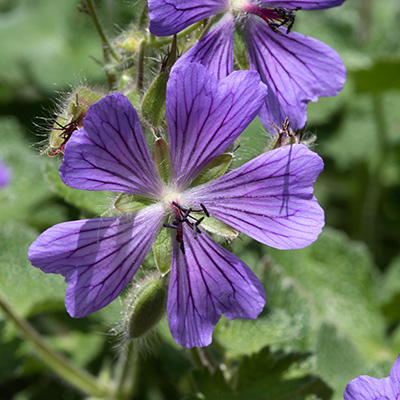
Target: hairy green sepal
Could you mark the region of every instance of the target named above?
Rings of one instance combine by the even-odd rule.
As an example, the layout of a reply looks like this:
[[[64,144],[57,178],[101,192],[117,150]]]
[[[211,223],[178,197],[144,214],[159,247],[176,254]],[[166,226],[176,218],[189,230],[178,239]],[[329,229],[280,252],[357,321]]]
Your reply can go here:
[[[165,140],[160,138],[155,141],[155,146],[154,159],[156,167],[161,177],[165,183],[168,183],[170,175],[170,155],[169,146]]]
[[[151,84],[142,101],[142,113],[145,119],[150,122],[153,126],[157,126],[161,125],[162,120],[165,119],[166,101],[166,96],[167,84],[169,77],[171,68],[177,59],[177,50],[176,37],[174,37],[171,48],[171,50],[162,65],[160,72]]]
[[[227,238],[232,239],[236,238],[238,235],[238,231],[232,227],[217,219],[213,217],[205,217],[203,221],[201,222],[200,227],[211,233]],[[197,219],[204,217],[204,214],[198,213],[193,213],[193,217]]]
[[[163,275],[167,274],[170,270],[171,266],[171,257],[172,247],[171,234],[171,230],[166,228],[161,228],[155,240],[153,247],[153,252],[156,265],[160,273]]]
[[[154,200],[145,197],[123,193],[118,196],[114,204],[114,208],[118,211],[126,213],[130,213],[139,211],[154,203]]]
[[[151,278],[137,284],[132,295],[131,303],[128,307],[127,312],[128,322],[126,328],[126,334],[129,339],[136,339],[142,336],[151,330],[159,321],[164,314],[167,296],[167,289],[162,279]]]
[[[214,159],[199,175],[195,178],[191,184],[192,187],[198,186],[200,185],[216,179],[221,176],[226,172],[230,165],[233,158],[233,153],[223,153]]]
[[[241,69],[245,70],[249,70],[250,68],[247,48],[243,34],[243,33],[238,30],[235,30],[234,39],[234,51],[235,59],[239,65]]]

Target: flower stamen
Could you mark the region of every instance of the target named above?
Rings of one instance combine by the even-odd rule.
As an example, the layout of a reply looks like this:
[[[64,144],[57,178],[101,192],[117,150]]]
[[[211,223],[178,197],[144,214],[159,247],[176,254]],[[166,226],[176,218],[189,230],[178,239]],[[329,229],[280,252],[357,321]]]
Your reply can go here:
[[[197,235],[203,233],[199,228],[199,226],[205,217],[197,218],[189,214],[193,212],[197,213],[202,212],[209,218],[210,215],[204,204],[200,203],[201,209],[184,208],[178,203],[174,201],[171,202],[175,214],[175,218],[171,223],[167,223],[163,224],[163,227],[174,229],[176,230],[176,241],[180,244],[180,248],[183,254],[185,254],[185,250],[183,240],[183,223],[186,223],[190,229],[194,232],[194,238],[197,239]]]
[[[296,15],[293,13],[301,9],[301,6],[294,9],[289,9],[282,7],[269,8],[265,8],[254,5],[250,3],[246,3],[246,5],[242,7],[244,11],[258,16],[263,19],[274,32],[282,35],[282,32],[278,29],[283,26],[286,26],[286,33],[289,34],[294,24]]]

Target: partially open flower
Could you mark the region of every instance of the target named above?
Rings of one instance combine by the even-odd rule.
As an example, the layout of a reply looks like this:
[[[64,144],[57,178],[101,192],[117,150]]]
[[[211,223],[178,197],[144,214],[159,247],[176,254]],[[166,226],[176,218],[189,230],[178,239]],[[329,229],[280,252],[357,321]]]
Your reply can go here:
[[[316,240],[324,224],[324,214],[313,194],[313,182],[324,167],[321,158],[303,145],[286,146],[263,154],[237,169],[220,176],[230,157],[222,155],[257,114],[268,91],[256,72],[236,71],[220,81],[201,64],[187,64],[174,69],[168,82],[166,102],[169,145],[163,140],[156,141],[155,162],[151,156],[135,109],[126,97],[117,93],[107,96],[89,108],[81,129],[74,134],[68,143],[60,173],[64,182],[74,188],[89,190],[104,190],[122,193],[116,201],[116,208],[126,214],[122,216],[62,223],[45,231],[30,247],[29,258],[33,265],[48,273],[61,273],[67,280],[66,308],[72,317],[83,317],[107,305],[118,296],[131,280],[154,243],[157,264],[162,274],[170,273],[167,312],[170,329],[176,342],[185,347],[205,346],[211,343],[213,327],[223,313],[228,318],[256,318],[265,306],[265,293],[261,283],[248,266],[213,239],[208,232],[229,236],[241,231],[263,243],[281,249],[303,248]]]

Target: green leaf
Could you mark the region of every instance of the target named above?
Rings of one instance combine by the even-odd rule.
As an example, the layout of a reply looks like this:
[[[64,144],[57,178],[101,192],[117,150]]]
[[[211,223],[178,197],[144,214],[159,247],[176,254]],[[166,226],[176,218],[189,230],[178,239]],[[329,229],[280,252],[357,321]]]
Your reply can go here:
[[[353,379],[361,374],[365,368],[365,363],[354,344],[343,335],[339,334],[335,326],[328,324],[322,324],[317,336],[316,352],[317,360],[317,372],[335,391],[335,399],[342,399],[344,390],[347,384]]]
[[[46,274],[31,265],[27,257],[28,248],[38,235],[37,231],[22,223],[12,222],[8,222],[0,226],[0,274],[1,290],[7,300],[17,313],[25,317],[44,310],[50,310],[55,308],[64,309],[64,298],[66,286],[63,277],[51,274]],[[0,314],[2,319],[4,314]]]
[[[216,179],[221,176],[226,172],[229,167],[231,163],[233,158],[233,154],[229,153],[225,153],[220,155],[216,158],[196,177],[191,184],[192,188],[208,182],[212,180]]]
[[[0,158],[10,167],[13,176],[10,185],[0,190],[0,223],[11,220],[22,221],[26,221],[43,229],[49,226],[62,221],[65,219],[66,210],[62,206],[50,203],[53,195],[48,185],[43,178],[41,174],[41,165],[42,159],[39,158],[37,153],[30,148],[30,144],[24,137],[21,127],[15,120],[6,118],[0,118]]]
[[[122,193],[117,198],[114,204],[115,209],[121,212],[127,213],[131,213],[139,211],[145,208],[154,203],[154,200],[145,197],[134,195]]]
[[[103,191],[92,191],[80,190],[71,188],[64,184],[59,175],[58,169],[60,162],[57,158],[46,158],[42,159],[45,175],[52,187],[57,193],[60,196],[69,203],[75,206],[98,215],[113,209],[112,204],[112,200],[115,196],[114,193]]]
[[[237,319],[229,322],[224,316],[214,330],[214,338],[226,351],[230,355],[238,356],[241,355],[250,355],[256,353],[266,346],[290,344],[303,334],[304,329],[304,325],[300,318],[295,319],[283,309],[277,309],[265,314],[254,320]]]
[[[257,354],[241,360],[235,376],[231,378],[233,382],[229,385],[220,370],[212,375],[205,369],[193,372],[194,379],[199,390],[207,400],[228,400],[232,399],[249,400],[297,400],[304,399],[309,395],[314,395],[321,399],[329,399],[331,395],[331,390],[319,379],[309,373],[309,367],[305,362],[307,355],[295,353],[286,354],[278,352],[273,354],[268,347]]]
[[[308,294],[287,274],[283,268],[273,263],[269,257],[263,256],[262,251],[263,247],[250,238],[244,237],[234,242],[233,252],[239,255],[244,262],[251,267],[264,284],[267,297],[266,308],[256,320],[246,320],[238,319],[231,321],[222,318],[215,328],[214,336],[218,343],[231,355],[251,355],[266,346],[278,346],[287,350],[306,351],[310,349],[311,343],[312,304],[310,302]]]
[[[275,400],[288,399],[286,400],[302,399],[311,394],[316,396],[321,399],[330,399],[332,392],[330,388],[322,381],[316,377],[310,374],[311,365],[306,362],[309,354],[293,353],[286,353],[280,352],[272,353],[268,347],[257,354],[244,359],[239,368],[237,389],[241,394],[240,398],[244,399],[256,399]]]
[[[333,324],[337,329],[339,334],[343,334],[354,343],[357,349],[366,360],[378,359],[384,342],[385,325],[376,300],[375,286],[374,282],[377,275],[377,271],[372,261],[371,255],[364,244],[350,240],[344,234],[329,228],[325,227],[324,232],[315,243],[308,247],[300,250],[282,251],[270,249],[269,253],[275,263],[279,265],[298,288],[308,297],[314,317],[312,323],[314,335],[319,331],[322,321]]]
[[[170,229],[165,228],[161,228],[155,240],[153,247],[153,252],[156,265],[160,273],[163,275],[167,274],[170,270],[171,266],[171,259],[172,249],[171,234]]]
[[[267,302],[265,311],[255,320],[249,320],[237,319],[229,322],[224,318],[216,325],[214,336],[217,341],[230,355],[252,355],[266,346],[277,346],[291,350],[308,350],[310,346],[310,333],[311,325],[310,305],[307,297],[285,273],[281,268],[272,265],[265,259],[259,263],[256,274],[264,279],[267,296]],[[249,244],[245,240],[241,249],[238,253],[249,266],[256,265],[257,256]],[[248,252],[242,250],[247,248]]]

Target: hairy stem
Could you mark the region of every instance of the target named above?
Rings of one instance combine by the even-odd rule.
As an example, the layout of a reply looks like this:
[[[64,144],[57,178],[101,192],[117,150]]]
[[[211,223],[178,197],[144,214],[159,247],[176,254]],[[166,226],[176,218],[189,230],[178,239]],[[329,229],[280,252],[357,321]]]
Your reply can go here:
[[[118,62],[120,58],[114,49],[109,40],[103,28],[97,13],[93,0],[86,0],[87,8],[92,19],[96,29],[100,37],[102,44],[105,61],[110,61],[110,54]]]
[[[49,366],[51,370],[55,372],[61,377],[76,388],[89,395],[99,397],[105,397],[108,391],[106,388],[100,386],[95,377],[86,371],[77,366],[63,355],[52,348],[38,332],[25,320],[17,315],[5,299],[0,291],[0,307],[17,328],[19,332],[33,347],[37,355]]]
[[[120,353],[115,370],[114,383],[114,388],[111,395],[106,400],[121,400],[131,398],[132,394],[134,390],[136,381],[137,363],[137,358],[134,349],[134,345],[132,341],[129,341],[126,345],[123,351]]]

